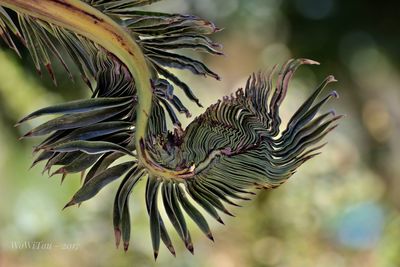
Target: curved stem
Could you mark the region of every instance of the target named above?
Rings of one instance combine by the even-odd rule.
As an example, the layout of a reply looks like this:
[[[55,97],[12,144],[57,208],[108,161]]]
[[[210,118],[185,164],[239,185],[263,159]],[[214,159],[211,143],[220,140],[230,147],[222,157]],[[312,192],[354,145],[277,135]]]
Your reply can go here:
[[[145,145],[149,118],[152,108],[153,89],[151,83],[151,74],[144,55],[140,47],[133,39],[127,31],[110,18],[96,9],[85,3],[79,0],[0,0],[0,5],[16,11],[65,28],[83,36],[100,45],[113,54],[126,65],[134,78],[138,94],[138,101],[135,140],[138,157],[139,162],[153,175],[167,179],[172,179],[179,180],[193,173],[192,168],[187,170],[181,171],[169,170],[158,166],[147,153]]]

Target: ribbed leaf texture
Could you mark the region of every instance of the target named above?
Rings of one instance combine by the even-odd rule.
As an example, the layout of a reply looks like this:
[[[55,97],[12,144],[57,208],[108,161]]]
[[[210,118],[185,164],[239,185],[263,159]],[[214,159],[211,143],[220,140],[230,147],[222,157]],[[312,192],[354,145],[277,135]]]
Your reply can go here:
[[[192,170],[175,177],[154,174],[141,164],[142,159],[138,156],[135,137],[137,113],[137,106],[140,100],[132,73],[118,58],[104,48],[80,35],[50,22],[2,8],[0,3],[0,34],[5,43],[19,54],[15,40],[19,39],[29,51],[38,72],[44,66],[56,82],[51,65],[52,58],[57,58],[71,76],[59,47],[63,48],[79,69],[82,77],[92,91],[91,99],[78,100],[38,110],[21,119],[18,124],[45,115],[60,115],[27,132],[24,137],[47,136],[34,150],[38,155],[33,165],[46,160],[44,170],[52,175],[62,174],[62,182],[69,173],[82,173],[82,186],[65,207],[79,204],[94,197],[103,188],[117,179],[122,180],[116,194],[113,209],[113,222],[117,247],[122,242],[126,251],[129,245],[131,229],[129,210],[129,197],[136,185],[143,179],[147,180],[145,195],[154,255],[158,256],[161,240],[174,256],[175,251],[164,220],[169,220],[188,250],[193,253],[194,248],[186,220],[188,216],[207,237],[213,240],[213,236],[203,213],[207,213],[219,222],[223,223],[220,213],[232,215],[227,206],[238,206],[238,202],[248,200],[255,194],[255,189],[270,189],[279,186],[295,173],[298,167],[308,160],[319,154],[322,139],[337,126],[336,122],[341,118],[332,111],[320,112],[321,108],[328,100],[338,96],[334,91],[319,99],[319,95],[328,84],[335,81],[332,75],[326,78],[297,110],[283,130],[279,111],[287,92],[290,80],[299,66],[319,64],[315,61],[304,59],[290,60],[277,71],[275,66],[268,74],[260,73],[251,75],[245,87],[226,97],[210,107],[183,131],[176,112],[190,116],[190,112],[174,93],[174,85],[183,90],[188,98],[200,105],[199,101],[188,85],[175,76],[170,68],[186,69],[197,75],[220,77],[200,61],[171,51],[182,49],[192,49],[221,56],[221,46],[210,40],[208,35],[219,30],[214,24],[194,16],[140,11],[136,8],[157,1],[139,0],[125,1],[85,0],[86,3],[106,14],[126,30],[139,45],[152,71],[153,104],[147,127],[147,137],[140,142],[141,148],[159,170]],[[174,124],[174,132],[168,131],[165,111]],[[167,215],[164,219],[159,212],[162,207]]]

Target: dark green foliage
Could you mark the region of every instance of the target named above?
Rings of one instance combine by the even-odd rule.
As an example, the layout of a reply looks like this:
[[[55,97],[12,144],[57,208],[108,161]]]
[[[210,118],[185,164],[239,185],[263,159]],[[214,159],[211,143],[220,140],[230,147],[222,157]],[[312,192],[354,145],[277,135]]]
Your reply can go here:
[[[273,82],[274,74],[272,70],[267,79],[260,73],[249,78],[245,88],[209,107],[205,113],[195,119],[178,139],[168,139],[162,146],[170,149],[153,149],[153,157],[167,169],[182,169],[196,165],[196,174],[183,182],[186,192],[176,182],[164,181],[160,178],[150,176],[148,180],[148,202],[154,249],[158,251],[160,231],[160,225],[154,225],[155,221],[161,222],[158,212],[151,210],[157,208],[154,198],[159,190],[168,217],[188,249],[193,250],[191,241],[181,207],[212,240],[212,235],[201,213],[190,203],[189,196],[210,215],[222,224],[220,212],[232,216],[226,205],[237,206],[236,201],[248,199],[249,189],[263,188],[268,189],[279,186],[292,176],[300,165],[319,154],[318,150],[323,146],[317,144],[327,134],[336,127],[335,122],[342,116],[336,116],[332,111],[316,116],[321,107],[330,99],[337,96],[335,90],[319,101],[315,101],[327,84],[336,80],[330,75],[300,107],[291,118],[285,130],[280,131],[279,109],[286,95],[290,80],[298,67],[303,64],[317,64],[313,61],[304,59],[288,61],[280,70],[275,87]]]
[[[123,177],[115,197],[113,209],[113,223],[117,247],[123,240],[124,250],[128,249],[131,231],[129,208],[129,196],[140,180],[147,179],[145,201],[150,223],[150,230],[155,258],[159,252],[161,241],[174,256],[175,251],[160,211],[161,203],[169,220],[189,251],[194,252],[193,244],[185,216],[191,219],[209,239],[213,240],[213,236],[206,220],[198,207],[222,224],[221,213],[233,216],[226,206],[238,206],[237,202],[250,199],[256,189],[269,189],[279,186],[292,176],[300,165],[317,155],[322,145],[318,145],[325,135],[336,127],[335,122],[342,117],[329,112],[317,115],[325,102],[338,95],[333,91],[321,100],[316,100],[327,84],[335,80],[330,75],[304,103],[291,118],[285,130],[281,131],[280,107],[286,95],[291,78],[300,65],[317,63],[306,59],[290,60],[281,68],[275,80],[274,68],[267,76],[260,73],[252,75],[244,88],[214,104],[183,131],[176,112],[190,116],[190,112],[174,93],[174,85],[183,90],[187,97],[201,106],[199,101],[188,85],[175,76],[169,68],[185,69],[195,74],[219,79],[218,75],[201,62],[171,51],[179,49],[191,49],[221,56],[221,46],[211,41],[207,36],[219,30],[213,23],[193,16],[137,11],[136,7],[156,2],[141,0],[133,1],[117,0],[113,1],[87,0],[85,2],[107,14],[128,31],[141,47],[153,74],[153,104],[147,129],[148,137],[142,144],[161,170],[175,170],[194,169],[194,175],[183,178],[158,177],[144,168],[136,154],[135,140],[136,108],[139,100],[134,80],[126,67],[116,57],[97,45],[79,35],[52,24],[17,13],[18,23],[14,23],[5,9],[0,7],[0,34],[8,46],[18,52],[12,36],[19,37],[30,52],[38,72],[45,66],[55,81],[51,65],[51,54],[60,60],[68,72],[68,68],[57,47],[62,46],[78,67],[81,75],[92,91],[92,98],[40,109],[21,119],[18,124],[45,115],[60,115],[28,132],[24,137],[48,135],[33,151],[40,152],[33,164],[46,160],[44,171],[51,172],[52,167],[59,166],[53,174],[62,174],[62,181],[68,173],[82,172],[83,184],[66,207],[91,199],[105,186],[118,178]],[[168,131],[165,111],[171,119],[175,128],[174,132]],[[125,162],[116,164],[123,156],[127,156]]]

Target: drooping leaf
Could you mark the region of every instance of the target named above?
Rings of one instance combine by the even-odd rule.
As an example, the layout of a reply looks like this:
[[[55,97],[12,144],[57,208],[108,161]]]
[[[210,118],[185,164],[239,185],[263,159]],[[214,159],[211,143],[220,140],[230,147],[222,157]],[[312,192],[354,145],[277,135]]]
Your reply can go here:
[[[214,241],[214,239],[208,224],[206,220],[203,216],[191,203],[188,199],[182,188],[178,187],[180,186],[175,186],[176,194],[180,203],[185,211],[192,219],[206,236],[213,241]]]
[[[180,208],[177,202],[177,197],[176,197],[174,185],[170,183],[163,183],[162,190],[162,196],[165,210],[171,222],[177,232],[185,244],[186,248],[193,254],[193,246],[190,235],[189,231],[188,231],[186,223]]]
[[[107,169],[111,164],[124,155],[123,153],[115,152],[110,152],[103,155],[102,155],[100,159],[93,166],[88,173],[85,178],[84,183],[86,183],[98,174]]]
[[[64,113],[69,114],[82,113],[90,111],[106,109],[107,108],[112,108],[122,106],[130,102],[131,98],[127,97],[118,98],[99,98],[84,100],[78,100],[58,105],[44,108],[38,110],[26,116],[17,123],[20,124],[28,120],[34,119],[34,118],[45,115],[58,114]]]
[[[58,174],[62,174],[77,173],[84,171],[94,164],[100,156],[96,154],[92,155],[83,153],[82,154],[75,158],[71,157],[71,162],[67,164],[66,163],[65,161],[63,162],[65,165],[57,170],[52,175]]]
[[[158,209],[158,205],[157,201],[158,197],[158,190],[160,185],[160,181],[149,176],[146,188],[146,203],[150,221],[150,230],[152,242],[154,256],[155,260],[158,257],[159,251],[161,233],[160,232],[160,215]]]
[[[78,204],[89,199],[93,197],[104,187],[111,182],[119,178],[131,168],[134,166],[135,162],[127,162],[112,167],[108,169],[94,177],[88,182],[82,186],[80,190],[76,192],[72,199],[65,207],[68,207],[73,205]]]
[[[125,111],[129,106],[125,106],[125,108],[116,107],[103,110],[99,110],[89,111],[84,113],[80,113],[68,115],[64,115],[58,118],[53,119],[35,128],[23,136],[28,137],[45,135],[55,131],[62,130],[78,128],[90,125],[101,122]]]
[[[109,152],[119,152],[124,153],[128,155],[133,155],[131,151],[121,146],[112,143],[101,141],[72,141],[67,143],[61,144],[49,149],[50,151],[61,152],[69,152],[80,151],[84,152],[88,154],[103,154]]]

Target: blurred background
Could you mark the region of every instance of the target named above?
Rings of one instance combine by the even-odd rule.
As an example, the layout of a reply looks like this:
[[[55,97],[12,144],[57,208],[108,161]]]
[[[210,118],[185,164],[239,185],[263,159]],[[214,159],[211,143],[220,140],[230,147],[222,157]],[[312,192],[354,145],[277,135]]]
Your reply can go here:
[[[28,171],[32,158],[31,148],[38,140],[17,140],[32,124],[17,129],[12,126],[22,116],[38,108],[87,96],[88,91],[77,75],[73,84],[59,70],[59,87],[54,87],[45,73],[41,79],[34,71],[30,60],[22,61],[12,53],[2,49],[0,55],[0,266],[135,266],[220,267],[264,266],[285,267],[400,267],[400,141],[400,34],[399,1],[387,1],[378,4],[373,1],[315,0],[166,0],[150,6],[151,10],[195,14],[214,21],[225,30],[215,35],[215,39],[224,45],[225,56],[202,58],[224,78],[219,82],[209,79],[197,78],[186,72],[179,73],[195,90],[205,106],[243,86],[249,74],[260,69],[265,70],[292,57],[304,57],[320,61],[322,66],[302,67],[291,84],[287,99],[284,103],[282,116],[286,120],[321,80],[331,73],[340,81],[329,88],[337,90],[341,98],[328,104],[339,113],[347,115],[337,130],[332,133],[322,155],[306,164],[283,186],[275,190],[262,192],[251,202],[243,203],[244,208],[234,210],[237,218],[225,218],[226,226],[216,225],[210,220],[216,241],[212,244],[191,224],[195,248],[195,256],[185,250],[177,235],[173,234],[178,256],[174,259],[164,247],[156,264],[152,257],[150,237],[143,196],[144,184],[135,189],[131,202],[133,227],[131,249],[126,253],[115,249],[112,225],[112,202],[118,183],[113,184],[79,208],[61,209],[79,187],[79,176],[70,176],[61,188],[59,178],[42,176],[40,166]],[[27,243],[36,242],[42,249],[38,250],[26,248]],[[203,110],[193,107],[193,114],[198,115]]]

